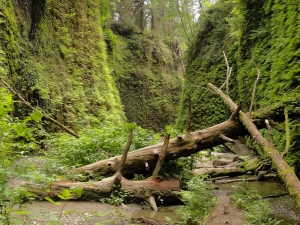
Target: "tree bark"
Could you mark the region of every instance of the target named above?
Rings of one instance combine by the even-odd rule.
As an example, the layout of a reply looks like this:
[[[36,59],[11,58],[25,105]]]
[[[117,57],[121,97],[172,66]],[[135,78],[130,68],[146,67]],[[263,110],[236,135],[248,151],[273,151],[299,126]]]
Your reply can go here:
[[[267,156],[269,156],[276,169],[278,174],[285,184],[289,192],[295,199],[298,206],[300,207],[300,182],[295,174],[293,169],[285,162],[276,148],[261,135],[257,128],[249,117],[244,113],[240,110],[239,117],[240,121],[241,121],[254,139],[255,139],[257,143]],[[220,90],[211,84],[208,86],[215,91],[226,103],[230,107],[232,111],[236,111],[237,105],[233,101]]]

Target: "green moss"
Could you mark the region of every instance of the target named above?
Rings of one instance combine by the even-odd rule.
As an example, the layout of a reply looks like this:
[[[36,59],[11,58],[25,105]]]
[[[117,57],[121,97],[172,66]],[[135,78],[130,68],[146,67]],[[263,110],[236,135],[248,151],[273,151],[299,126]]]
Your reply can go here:
[[[75,129],[88,125],[100,124],[104,122],[118,124],[125,121],[125,117],[115,82],[109,73],[107,61],[106,45],[102,30],[103,17],[100,10],[102,1],[95,1],[86,2],[76,1],[59,2],[55,1],[46,1],[45,7],[36,9],[42,15],[33,35],[29,35],[30,30],[31,8],[24,3],[20,4],[9,0],[2,4],[6,21],[0,25],[5,28],[1,35],[1,39],[5,44],[2,50],[6,53],[6,63],[10,71],[7,77],[14,85],[18,92],[34,105],[37,105],[59,121]],[[23,107],[16,107],[16,113],[20,115],[27,114]],[[33,37],[30,41],[29,36]]]
[[[169,46],[164,43],[156,36],[152,34],[133,34],[130,36],[120,37],[108,36],[108,42],[113,46],[111,49],[109,62],[118,87],[126,116],[129,122],[134,122],[143,127],[157,131],[163,132],[166,125],[173,124],[177,115],[182,81],[178,71],[176,70],[179,66],[177,61],[172,57],[172,53]]]

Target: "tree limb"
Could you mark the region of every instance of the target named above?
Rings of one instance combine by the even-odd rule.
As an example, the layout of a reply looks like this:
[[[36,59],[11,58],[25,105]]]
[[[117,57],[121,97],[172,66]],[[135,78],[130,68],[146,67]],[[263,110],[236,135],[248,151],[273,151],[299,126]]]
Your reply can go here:
[[[272,135],[273,137],[272,133],[269,121],[266,119],[265,118],[265,123],[268,130],[269,141],[272,146],[273,144],[273,138]]]
[[[285,120],[285,124],[286,138],[286,144],[285,149],[282,153],[281,156],[283,157],[287,154],[290,147],[290,133],[289,124],[288,111],[286,106],[284,109]]]
[[[39,111],[42,115],[43,118],[49,121],[50,121],[63,129],[70,134],[76,137],[77,138],[81,137],[80,136],[62,124],[50,117],[46,114],[40,110],[38,110],[35,108],[28,102],[19,94],[12,88],[2,79],[1,80],[8,89],[15,95],[26,105],[31,109],[35,111],[35,110]]]
[[[244,113],[240,110],[239,117],[240,121],[243,123],[249,132],[256,141],[265,154],[270,157],[272,162],[277,170],[278,174],[285,184],[290,194],[294,197],[297,204],[300,208],[300,182],[295,174],[293,169],[283,160],[280,154],[277,149],[268,142],[260,133],[249,117]],[[226,103],[232,110],[236,110],[237,106],[233,101],[220,90],[213,85],[212,84],[208,84],[210,88],[214,90]]]
[[[252,61],[255,66],[257,70],[257,76],[254,86],[252,96],[251,103],[249,111],[250,119],[251,117],[251,115],[253,107],[255,95],[257,87],[258,82],[260,77],[260,70],[254,62],[255,61]]]
[[[168,147],[170,136],[168,133],[164,138],[164,143],[162,149],[162,151],[160,152],[158,160],[155,168],[152,174],[152,176],[158,176],[162,166],[165,159],[166,154]]]

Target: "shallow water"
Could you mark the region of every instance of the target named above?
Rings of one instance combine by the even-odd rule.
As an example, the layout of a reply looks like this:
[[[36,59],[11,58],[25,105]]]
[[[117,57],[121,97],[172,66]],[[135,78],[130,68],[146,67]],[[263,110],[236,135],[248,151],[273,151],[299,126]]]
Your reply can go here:
[[[298,220],[300,222],[300,209],[296,205],[295,201],[288,195],[278,197],[270,198],[264,198],[268,201],[273,205],[274,209],[274,214],[270,215],[271,218],[275,218],[282,221],[279,225],[296,225]],[[163,207],[159,208],[158,212],[154,212],[150,210],[141,210],[133,213],[132,217],[136,218],[140,217],[144,217],[163,222],[167,222],[169,217],[173,221],[180,221],[180,214],[176,213],[176,210],[183,206],[170,206],[168,207]],[[274,196],[288,193],[287,189],[281,181],[277,180],[268,180],[270,181],[258,182],[249,182],[247,183],[250,187],[255,188],[262,197],[270,196]],[[236,190],[236,186],[240,183],[234,182],[236,183],[218,184],[213,184],[220,189],[216,190],[217,194],[232,194]]]
[[[256,189],[258,193],[263,197],[280,195],[283,194],[287,194],[283,196],[271,198],[264,198],[268,201],[273,205],[274,209],[274,213],[269,217],[278,219],[283,221],[279,225],[295,225],[300,219],[300,210],[297,206],[296,203],[292,197],[288,195],[288,192],[284,184],[279,180],[268,180],[270,181],[257,182],[259,181],[251,182],[246,182],[249,186]],[[239,183],[230,183],[226,184],[213,184],[219,188],[218,192],[229,194],[234,193],[235,187]]]
[[[171,222],[180,221],[181,219],[181,215],[176,212],[181,206],[170,206],[166,207],[162,207],[156,212],[155,212],[151,210],[144,210],[138,211],[133,213],[132,216],[134,218],[144,217],[152,219],[156,221],[165,222]]]

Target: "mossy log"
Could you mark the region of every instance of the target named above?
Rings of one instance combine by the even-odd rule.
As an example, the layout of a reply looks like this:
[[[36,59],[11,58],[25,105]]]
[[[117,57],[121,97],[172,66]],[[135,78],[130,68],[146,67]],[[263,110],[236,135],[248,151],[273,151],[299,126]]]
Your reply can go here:
[[[256,141],[257,143],[267,156],[269,156],[277,171],[279,176],[285,184],[289,192],[295,199],[298,206],[300,207],[300,182],[295,174],[293,169],[286,163],[276,148],[268,141],[262,136],[255,125],[252,121],[247,115],[241,111],[239,113],[239,118],[251,135]],[[209,87],[217,93],[226,103],[232,111],[236,111],[238,106],[232,101],[230,97],[225,95],[221,90],[209,83]]]

